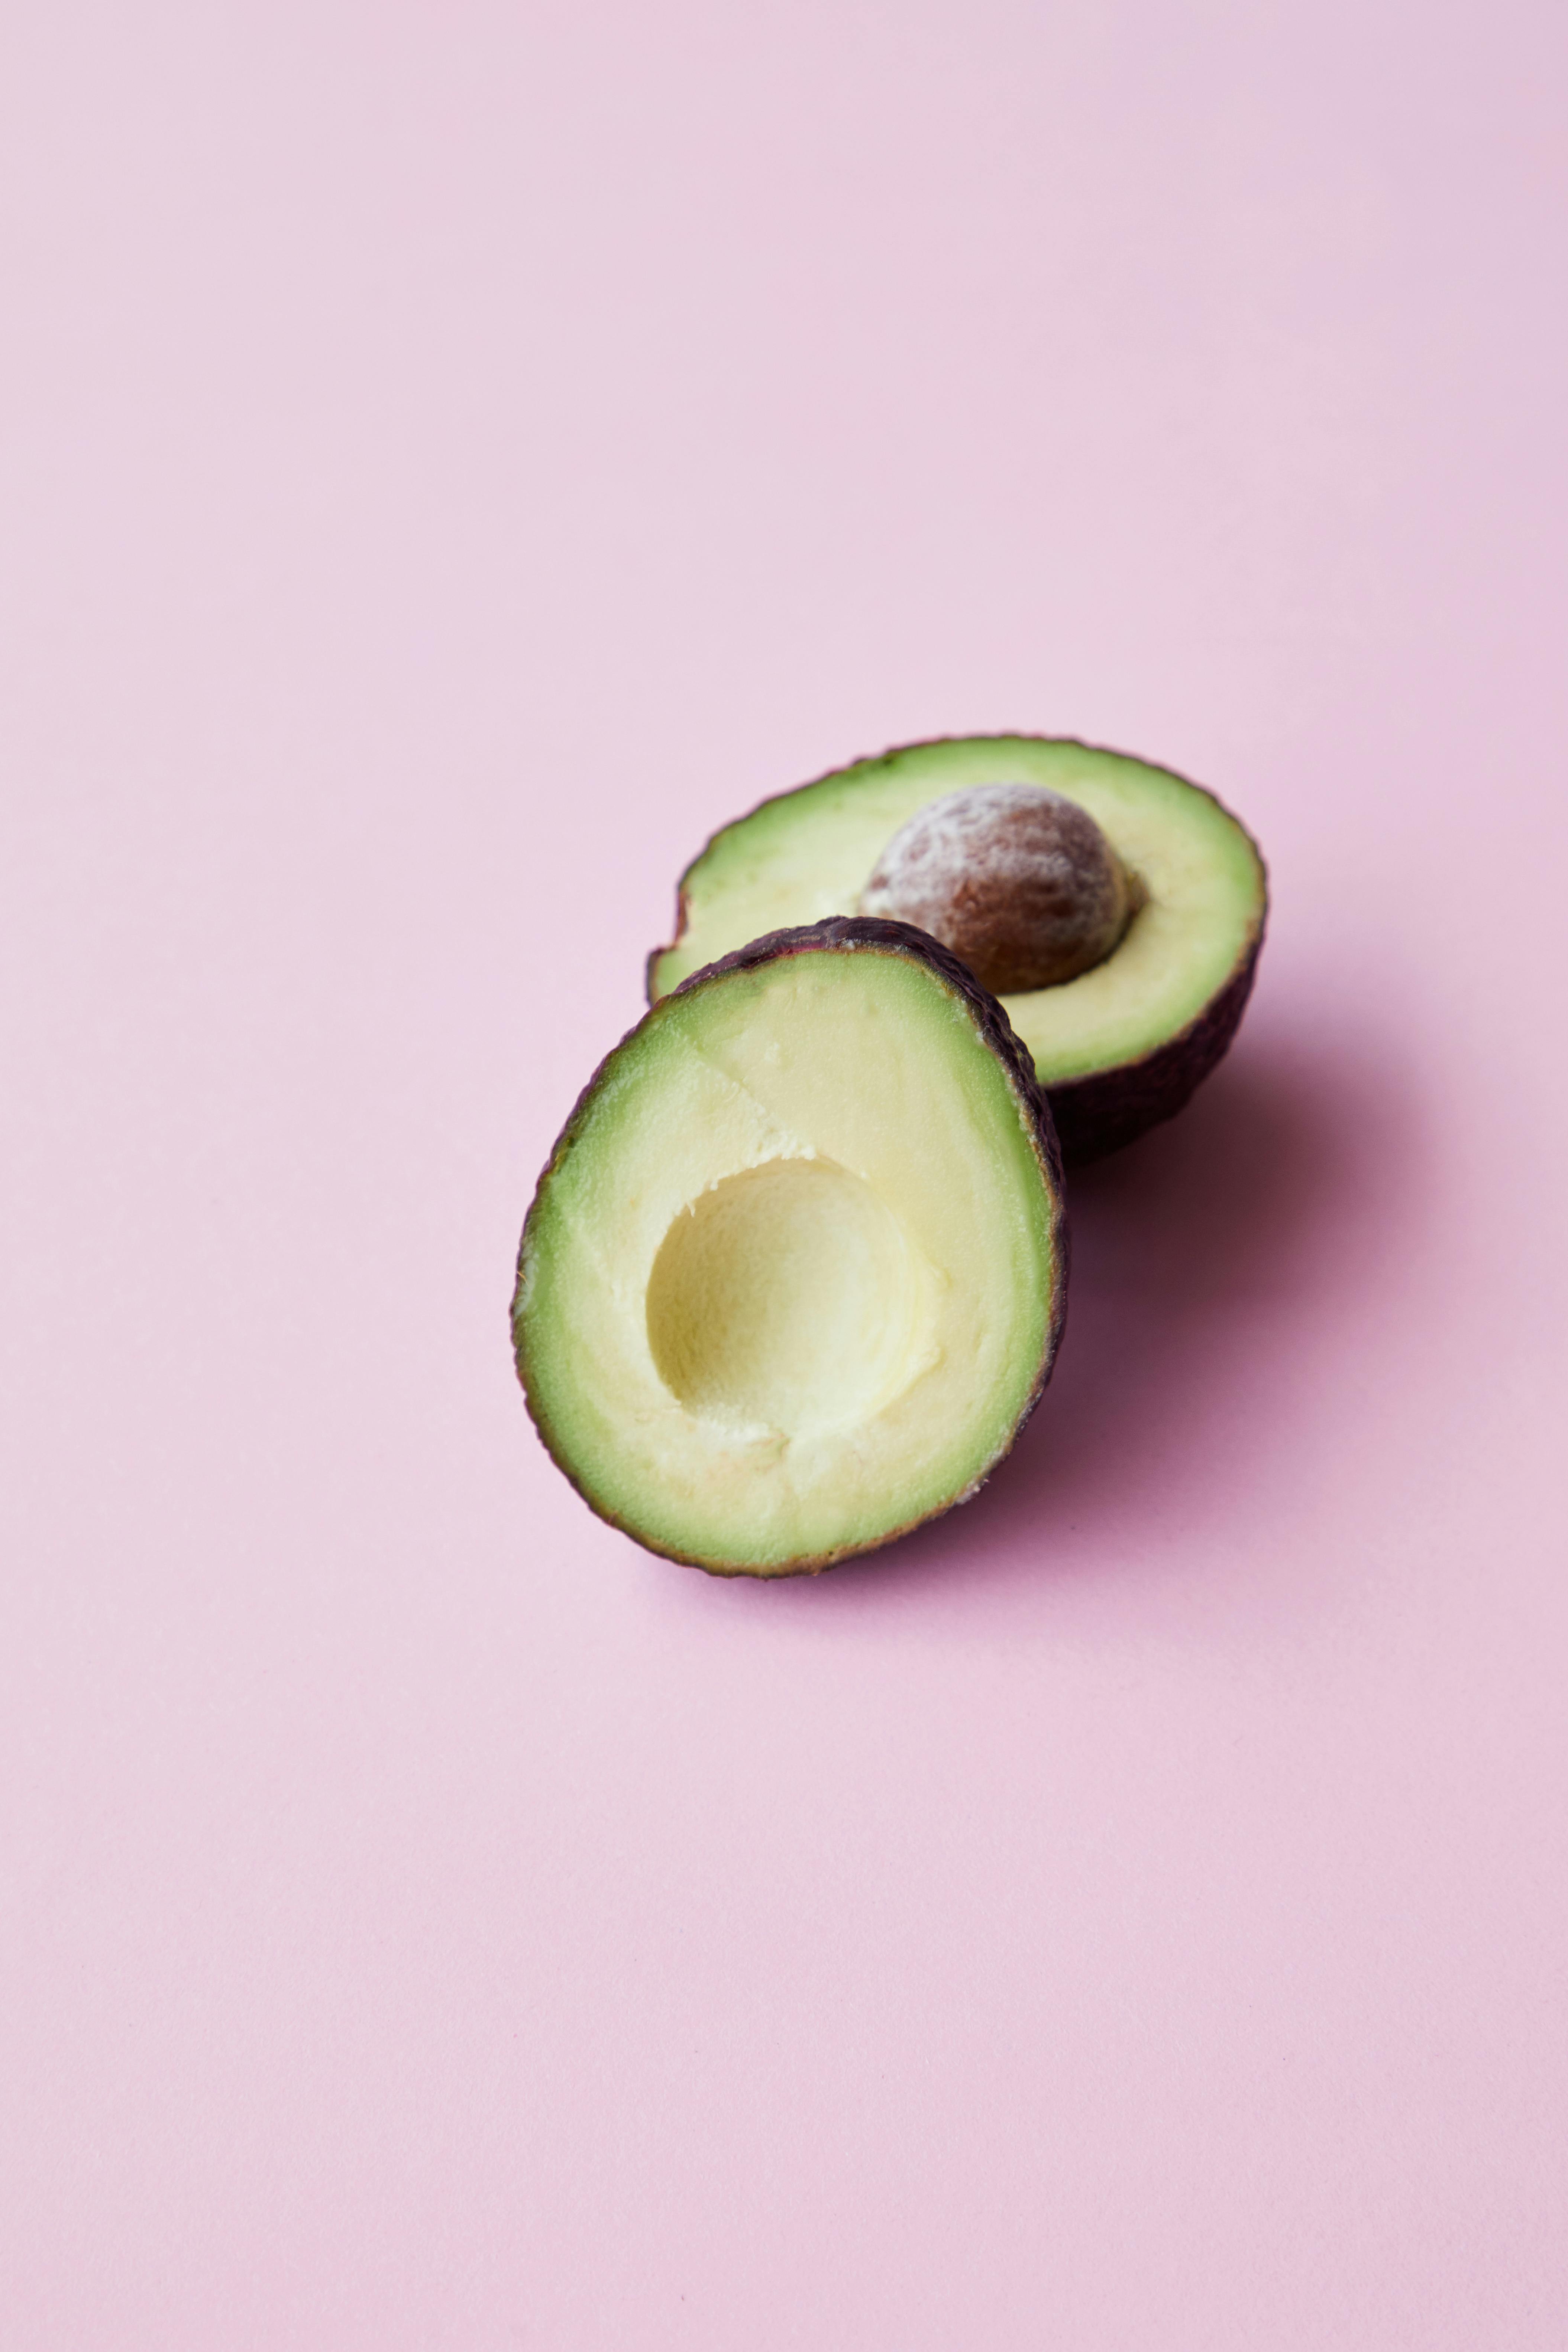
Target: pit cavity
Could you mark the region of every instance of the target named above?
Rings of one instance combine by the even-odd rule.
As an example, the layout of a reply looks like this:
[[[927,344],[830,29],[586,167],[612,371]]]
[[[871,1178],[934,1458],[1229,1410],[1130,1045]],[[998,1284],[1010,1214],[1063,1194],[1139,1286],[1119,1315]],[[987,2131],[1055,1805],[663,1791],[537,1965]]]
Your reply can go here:
[[[733,1426],[803,1437],[864,1420],[889,1402],[915,1377],[930,1307],[920,1259],[895,1214],[867,1181],[831,1161],[788,1158],[738,1172],[699,1197],[675,1217],[656,1257],[647,1296],[647,1338],[660,1378],[689,1413]]]

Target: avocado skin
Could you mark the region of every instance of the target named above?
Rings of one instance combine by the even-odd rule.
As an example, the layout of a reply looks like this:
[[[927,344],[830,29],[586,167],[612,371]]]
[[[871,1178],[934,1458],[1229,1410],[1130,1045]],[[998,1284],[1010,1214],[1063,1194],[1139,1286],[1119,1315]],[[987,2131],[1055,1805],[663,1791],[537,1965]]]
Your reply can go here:
[[[1080,1167],[1127,1145],[1151,1128],[1177,1115],[1223,1058],[1237,1033],[1252,989],[1268,915],[1268,872],[1256,840],[1244,825],[1263,873],[1263,893],[1257,926],[1230,975],[1185,1029],[1139,1060],[1043,1089],[1055,1123],[1062,1162]],[[684,871],[678,885],[676,921],[672,940],[649,951],[645,963],[646,994],[654,1003],[658,964],[687,933],[689,906],[687,880],[723,834],[773,803],[841,775],[843,769],[833,769],[802,785],[763,797],[752,810],[715,832]],[[1073,737],[1041,737],[1018,730],[1016,735],[923,738],[895,746],[855,766],[881,764],[902,752],[973,740],[1033,740],[1072,744],[1087,750],[1114,750]],[[1182,783],[1213,802],[1239,827],[1241,822],[1214,791],[1171,769]],[[703,975],[692,973],[684,986]]]
[[[1140,1060],[1046,1089],[1066,1165],[1077,1168],[1114,1151],[1181,1111],[1202,1081],[1215,1068],[1234,1040],[1251,992],[1266,926],[1262,919],[1228,979],[1185,1029]]]
[[[512,1310],[514,1360],[529,1415],[548,1454],[593,1513],[646,1549],[717,1577],[773,1581],[822,1570],[884,1548],[973,1496],[1011,1449],[1045,1393],[1065,1328],[1070,1255],[1064,1192],[1062,1151],[1047,1098],[1036,1079],[1032,1057],[1016,1036],[1002,1006],[948,950],[929,935],[907,924],[870,918],[841,917],[765,934],[696,971],[648,1012],[605,1057],[583,1089],[542,1170],[520,1244]],[[531,1396],[526,1349],[518,1322],[531,1223],[546,1179],[576,1143],[588,1106],[625,1045],[679,996],[791,955],[868,948],[902,954],[928,964],[966,1004],[985,1041],[1004,1065],[1026,1120],[1026,1132],[1053,1202],[1052,1244],[1056,1278],[1052,1309],[1030,1395],[985,1472],[965,1490],[875,1539],[791,1563],[787,1568],[760,1570],[753,1564],[700,1558],[659,1546],[600,1503],[580,1482]]]

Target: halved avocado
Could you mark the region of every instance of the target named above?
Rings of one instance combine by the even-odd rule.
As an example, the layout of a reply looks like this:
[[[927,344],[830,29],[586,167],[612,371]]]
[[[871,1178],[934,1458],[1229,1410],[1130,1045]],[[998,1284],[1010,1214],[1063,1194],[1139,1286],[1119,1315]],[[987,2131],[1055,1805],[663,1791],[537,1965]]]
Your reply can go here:
[[[517,1361],[531,1413],[550,1453],[595,1512],[653,1550],[718,1573],[775,1576],[819,1569],[879,1546],[969,1497],[1009,1449],[1047,1382],[1065,1318],[1067,1253],[1059,1156],[1048,1111],[1001,1008],[935,940],[903,924],[853,919],[776,932],[696,974],[658,1004],[605,1061],[580,1098],[542,1177],[523,1233],[512,1317]]]
[[[929,803],[981,786],[1035,785],[1075,802],[1096,821],[1134,885],[1135,910],[1110,953],[1074,979],[1002,999],[1011,1024],[1031,1054],[1069,1164],[1116,1148],[1180,1109],[1231,1044],[1249,994],[1268,911],[1264,862],[1250,836],[1213,794],[1163,768],[1067,739],[1001,735],[936,740],[896,749],[771,799],[716,834],[680,879],[676,940],[648,958],[648,997],[655,1003],[697,967],[774,928],[854,911],[889,842]]]

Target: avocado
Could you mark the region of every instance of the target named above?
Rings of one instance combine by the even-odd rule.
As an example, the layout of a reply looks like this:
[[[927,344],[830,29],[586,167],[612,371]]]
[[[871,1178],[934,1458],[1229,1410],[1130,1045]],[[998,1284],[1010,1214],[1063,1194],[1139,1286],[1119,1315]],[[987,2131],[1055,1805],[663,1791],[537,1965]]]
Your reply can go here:
[[[580,1097],[542,1176],[522,1234],[512,1318],[517,1363],[531,1414],[549,1453],[595,1511],[652,1550],[720,1574],[777,1576],[818,1570],[885,1543],[972,1496],[1010,1447],[1047,1383],[1066,1314],[1067,1246],[1059,1151],[1028,1057],[996,1003],[932,937],[903,924],[851,917],[773,932],[683,980],[607,1056]]]
[[[1213,794],[1161,766],[1070,740],[1000,734],[912,743],[769,799],[715,835],[680,879],[675,941],[648,958],[648,998],[655,1003],[699,966],[763,931],[862,909],[931,929],[997,992],[1047,1092],[1066,1160],[1079,1163],[1119,1147],[1180,1109],[1229,1047],[1251,990],[1268,909],[1266,867],[1251,837]]]

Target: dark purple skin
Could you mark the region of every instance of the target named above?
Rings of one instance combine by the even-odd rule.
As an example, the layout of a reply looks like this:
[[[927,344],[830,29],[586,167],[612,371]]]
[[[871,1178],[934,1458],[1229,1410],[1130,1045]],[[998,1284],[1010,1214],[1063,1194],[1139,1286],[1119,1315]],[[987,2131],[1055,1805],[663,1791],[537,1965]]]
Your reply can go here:
[[[1252,988],[1265,929],[1262,918],[1228,978],[1187,1028],[1138,1061],[1046,1089],[1067,1166],[1078,1167],[1110,1153],[1177,1114],[1226,1054],[1237,1032]]]
[[[1179,1112],[1224,1056],[1237,1033],[1252,988],[1267,921],[1267,877],[1257,925],[1229,976],[1186,1028],[1136,1061],[1046,1089],[1066,1166],[1080,1166],[1119,1149]],[[670,946],[679,943],[687,929],[689,901],[684,873],[678,887],[676,928]],[[883,759],[940,742],[982,739],[936,738],[894,747]],[[651,1001],[657,964],[668,947],[655,949],[647,959],[647,987]],[[1184,777],[1179,780],[1222,806],[1216,794]],[[699,865],[720,835],[716,833],[685,872]],[[805,785],[766,798],[758,807],[811,787]],[[816,782],[845,772],[835,769]],[[1037,739],[1076,742],[1072,738]]]
[[[576,1142],[587,1107],[625,1044],[682,996],[790,955],[874,950],[908,956],[927,965],[965,1003],[984,1042],[1001,1063],[1025,1117],[1027,1135],[1053,1205],[1052,1243],[1056,1276],[1049,1319],[1030,1394],[991,1465],[972,1487],[867,1544],[856,1545],[761,1571],[752,1563],[701,1559],[670,1550],[661,1555],[720,1577],[751,1576],[765,1582],[821,1570],[883,1548],[973,1496],[1011,1450],[1048,1384],[1066,1320],[1069,1249],[1059,1143],[1047,1099],[1036,1080],[1032,1058],[1014,1032],[1003,1008],[946,948],[927,934],[907,924],[858,917],[840,918],[766,934],[695,972],[655,1006],[603,1061],[583,1089],[542,1171],[520,1246],[512,1316],[515,1361],[530,1417],[552,1458],[593,1512],[649,1550],[663,1550],[594,1497],[565,1457],[530,1390],[525,1345],[517,1328],[516,1311],[532,1217],[546,1180]]]

